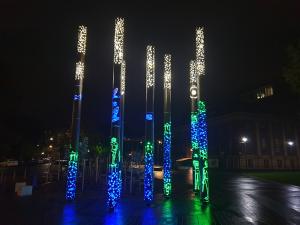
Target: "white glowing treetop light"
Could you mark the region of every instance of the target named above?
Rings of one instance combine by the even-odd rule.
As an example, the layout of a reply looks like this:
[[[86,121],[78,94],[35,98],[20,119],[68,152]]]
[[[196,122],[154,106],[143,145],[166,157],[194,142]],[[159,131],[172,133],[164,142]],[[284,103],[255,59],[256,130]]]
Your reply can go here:
[[[80,61],[76,63],[75,79],[75,80],[79,80],[84,78],[84,63]]]
[[[114,63],[117,64],[122,64],[123,60],[124,52],[124,19],[122,18],[117,18],[115,21],[115,28],[114,45]]]
[[[196,72],[197,76],[200,76],[205,74],[205,67],[204,50],[204,29],[203,27],[200,27],[196,28]]]
[[[190,63],[190,98],[197,98],[197,91],[198,93],[197,86],[197,80],[196,69],[196,65],[194,60],[191,60]]]
[[[121,95],[124,95],[125,93],[125,83],[126,67],[126,63],[123,59],[121,66]]]
[[[154,47],[149,45],[148,47],[147,45],[146,66],[146,86],[147,88],[152,87],[154,86],[155,78],[155,49]]]
[[[87,31],[87,27],[83,26],[79,26],[78,33],[78,38],[77,49],[78,53],[80,53],[85,54],[86,52],[86,47]]]
[[[169,89],[171,89],[171,55],[169,54],[165,54],[164,57],[164,88]]]

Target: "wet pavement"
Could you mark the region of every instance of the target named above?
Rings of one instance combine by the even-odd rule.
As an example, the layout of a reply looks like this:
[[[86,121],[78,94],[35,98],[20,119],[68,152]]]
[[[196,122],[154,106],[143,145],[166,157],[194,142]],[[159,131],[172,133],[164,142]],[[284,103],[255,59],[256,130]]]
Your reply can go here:
[[[8,195],[2,196],[0,200],[1,204],[0,225],[27,225],[46,224],[69,225],[73,224],[92,225],[102,224],[109,225],[139,225],[172,224],[176,225],[189,224],[207,225],[212,224],[233,225],[238,224],[279,225],[300,224],[300,187],[288,185],[282,185],[277,183],[262,181],[236,173],[223,173],[211,171],[210,176],[210,193],[211,203],[207,205],[201,205],[198,196],[194,196],[192,189],[192,174],[190,170],[186,170],[173,173],[174,183],[174,192],[171,199],[165,200],[162,195],[162,177],[160,172],[156,172],[155,193],[155,200],[152,206],[148,207],[144,204],[142,192],[131,195],[125,194],[115,212],[111,213],[107,212],[105,201],[105,188],[101,185],[87,188],[85,192],[81,193],[74,203],[65,203],[62,187],[48,185],[35,192],[32,197],[19,198]]]

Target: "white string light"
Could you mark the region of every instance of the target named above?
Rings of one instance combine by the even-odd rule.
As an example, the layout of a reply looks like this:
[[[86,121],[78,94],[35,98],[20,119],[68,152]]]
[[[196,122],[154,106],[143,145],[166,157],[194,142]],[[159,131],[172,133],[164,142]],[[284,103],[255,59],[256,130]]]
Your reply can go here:
[[[123,59],[123,61],[121,65],[121,95],[124,95],[125,93],[125,83],[126,67],[126,63]]]
[[[196,65],[194,60],[191,60],[190,63],[190,98],[197,98],[198,89],[197,86],[197,80],[196,69]]]
[[[205,74],[205,68],[204,51],[204,29],[203,27],[200,27],[196,28],[196,72],[197,76],[200,76]]]
[[[197,83],[197,78],[195,69],[196,69],[195,61],[193,60],[191,60],[190,63],[190,84]]]
[[[171,55],[167,54],[165,55],[164,56],[164,88],[169,89],[171,89]]]
[[[152,87],[154,86],[155,78],[155,48],[152,46],[148,45],[147,47],[146,68],[146,86],[147,88]]]
[[[83,26],[79,26],[78,33],[78,38],[77,49],[78,53],[80,53],[85,54],[86,52],[86,47],[87,31],[87,27]]]
[[[122,64],[124,55],[123,56],[124,52],[124,19],[122,18],[117,18],[115,21],[115,28],[114,45],[114,63],[117,64]]]
[[[80,61],[76,63],[76,69],[75,76],[75,80],[79,80],[84,78],[84,63]]]

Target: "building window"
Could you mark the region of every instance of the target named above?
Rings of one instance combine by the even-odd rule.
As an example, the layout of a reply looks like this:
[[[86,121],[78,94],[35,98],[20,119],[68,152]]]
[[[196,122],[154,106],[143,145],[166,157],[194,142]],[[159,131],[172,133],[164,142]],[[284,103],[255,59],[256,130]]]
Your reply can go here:
[[[278,168],[282,168],[282,160],[277,160]]]
[[[253,168],[254,167],[253,162],[253,160],[252,159],[248,159],[247,162],[247,167],[249,168]]]
[[[278,138],[275,138],[274,140],[275,144],[274,142],[274,147],[275,153],[280,153],[280,143]]]
[[[268,159],[264,159],[264,168],[267,168],[265,169],[269,168],[269,160]]]
[[[292,158],[290,161],[290,167],[291,169],[295,169],[295,162]]]
[[[260,99],[274,95],[273,94],[273,90],[272,86],[265,86],[261,88],[257,90],[256,96],[258,100],[259,99]]]

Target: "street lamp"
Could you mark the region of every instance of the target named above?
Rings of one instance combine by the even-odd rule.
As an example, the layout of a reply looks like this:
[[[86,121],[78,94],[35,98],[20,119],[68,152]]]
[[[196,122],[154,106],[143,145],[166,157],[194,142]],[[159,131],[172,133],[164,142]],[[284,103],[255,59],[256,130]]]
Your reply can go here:
[[[246,144],[249,140],[246,136],[242,136],[241,138],[241,142],[240,143],[244,144],[244,150],[243,148],[241,154],[244,155],[242,154],[246,154]],[[242,159],[239,159],[239,163],[240,163],[239,167],[241,168],[241,164],[240,160]]]
[[[247,143],[248,142],[248,138],[244,136],[242,137],[241,138],[241,143]]]
[[[292,141],[288,141],[287,143],[290,147],[294,146],[294,142]]]

